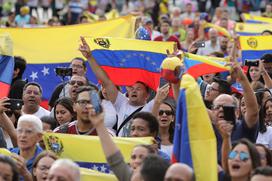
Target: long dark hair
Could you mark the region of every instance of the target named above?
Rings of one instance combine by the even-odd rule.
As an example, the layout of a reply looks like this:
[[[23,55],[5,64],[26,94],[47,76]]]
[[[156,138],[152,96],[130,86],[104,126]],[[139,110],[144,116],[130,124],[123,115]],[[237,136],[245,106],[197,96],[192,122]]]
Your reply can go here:
[[[272,155],[270,151],[267,147],[262,144],[255,144],[256,146],[257,148],[257,146],[262,147],[265,151],[267,163],[267,166],[270,166],[271,168],[272,164]]]
[[[56,102],[54,106],[54,116],[55,120],[57,120],[56,117],[56,107],[57,105],[61,105],[67,109],[71,114],[72,116],[70,122],[76,119],[76,114],[73,109],[73,102],[70,98],[66,97],[62,97],[60,98],[56,101]]]
[[[267,99],[261,107],[261,108],[259,112],[259,132],[262,133],[266,132],[267,130],[265,121],[266,113],[266,106],[268,102],[272,102],[272,98],[268,98],[270,99]]]

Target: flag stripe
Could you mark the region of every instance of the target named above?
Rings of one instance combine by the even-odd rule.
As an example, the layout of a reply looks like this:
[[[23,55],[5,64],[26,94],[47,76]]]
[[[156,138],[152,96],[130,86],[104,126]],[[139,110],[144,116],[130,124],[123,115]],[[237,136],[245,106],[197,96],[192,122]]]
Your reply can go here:
[[[0,98],[7,96],[9,92],[10,86],[11,85],[6,83],[0,82],[0,90],[1,88],[0,94]]]
[[[0,55],[0,91],[0,98],[3,97],[8,96],[11,82],[13,77],[14,65],[14,61],[12,56],[2,55]]]
[[[197,64],[199,65],[191,66],[188,70],[187,68],[187,73],[188,73],[194,77],[196,78],[203,75],[212,73],[223,72],[227,71],[227,69],[222,68],[202,63],[203,64]]]
[[[245,60],[253,60],[260,59],[264,54],[268,54],[266,53],[272,54],[272,49],[270,50],[254,50],[256,51],[252,50],[243,50],[242,53],[242,59]]]

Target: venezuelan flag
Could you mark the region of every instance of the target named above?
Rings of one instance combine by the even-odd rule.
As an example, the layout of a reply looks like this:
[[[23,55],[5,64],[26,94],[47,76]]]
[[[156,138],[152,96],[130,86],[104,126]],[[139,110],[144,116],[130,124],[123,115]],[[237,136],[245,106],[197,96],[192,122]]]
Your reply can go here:
[[[85,24],[66,26],[39,28],[1,28],[0,33],[8,33],[13,41],[14,56],[21,56],[27,60],[27,67],[24,74],[24,78],[30,82],[34,81],[40,83],[43,89],[43,100],[49,100],[54,89],[62,80],[56,76],[55,69],[57,67],[67,67],[72,59],[76,57],[81,57],[81,54],[78,50],[80,42],[80,36],[87,36],[91,35],[96,36],[107,36],[129,38],[134,37],[134,33],[135,17],[131,16],[126,16],[111,20],[89,24]],[[90,68],[88,66],[87,75],[88,79],[96,83],[97,81]]]
[[[239,37],[242,53],[242,59],[243,61],[248,60],[253,60],[260,59],[264,54],[268,53],[272,53],[271,43],[272,39],[272,36],[241,36]]]
[[[220,26],[210,23],[205,23],[205,26],[203,27],[208,28],[213,28],[218,31],[221,35],[228,37],[230,40],[232,38],[231,34],[224,28]]]
[[[242,14],[242,15],[244,18],[246,23],[262,24],[264,23],[265,24],[272,24],[272,18],[263,17],[259,16],[252,15],[245,13]]]
[[[106,173],[110,173],[109,167],[106,163],[106,161],[98,136],[90,136],[74,135],[54,133],[45,133],[43,137],[44,142],[46,146],[46,150],[52,151],[58,155],[62,158],[68,158],[78,163],[82,167],[87,168]],[[129,162],[131,153],[134,146],[141,144],[152,144],[152,138],[125,138],[117,137],[113,138],[118,147],[122,153],[124,157],[125,162]]]
[[[116,181],[118,180],[115,175],[102,173],[100,172],[89,169],[84,168],[80,168],[81,180],[82,181]]]
[[[213,73],[222,72],[230,70],[230,67],[226,66],[226,64],[228,61],[228,59],[224,58],[220,58],[208,56],[202,56],[189,53],[184,53],[183,61],[188,74],[192,75],[195,78],[205,74]]]
[[[194,78],[187,74],[182,77],[180,88],[180,92],[178,101],[177,105],[175,129],[174,138],[174,144],[172,160],[174,162],[179,162],[187,164],[193,168],[196,176],[197,181],[217,181],[217,161],[216,140],[212,126],[205,106],[200,93],[198,85],[194,79]]]
[[[272,24],[257,24],[259,25],[248,23],[236,23],[235,30],[236,33],[241,36],[250,36],[261,35],[262,32],[266,30],[271,30],[272,28]]]
[[[1,34],[0,37],[0,91],[0,98],[7,96],[8,96],[10,88],[10,85],[12,81],[13,76],[14,64],[14,60],[12,54],[12,43],[10,37],[6,34]]]
[[[131,85],[138,81],[144,82],[152,89],[156,90],[159,84],[160,72],[160,66],[162,62],[166,57],[166,50],[173,51],[174,46],[174,42],[164,42],[148,41],[131,39],[113,38],[96,38],[86,37],[86,41],[90,46],[92,50],[92,54],[98,63],[106,72],[109,76],[112,81],[117,85]]]

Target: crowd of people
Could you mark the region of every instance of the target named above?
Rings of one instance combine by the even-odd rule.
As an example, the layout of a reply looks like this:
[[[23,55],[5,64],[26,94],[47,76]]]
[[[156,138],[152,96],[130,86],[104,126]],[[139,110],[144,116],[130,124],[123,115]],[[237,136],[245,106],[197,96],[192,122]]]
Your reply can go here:
[[[163,180],[167,181],[176,180],[191,181],[195,180],[197,173],[188,165],[181,163],[171,164],[171,157],[173,153],[173,145],[179,84],[170,82],[156,90],[156,95],[144,82],[138,81],[131,85],[127,85],[125,94],[110,78],[92,55],[92,49],[82,36],[79,50],[84,58],[76,57],[71,60],[72,75],[67,82],[59,84],[52,93],[47,108],[40,106],[44,89],[38,82],[27,82],[22,78],[27,65],[27,60],[19,56],[14,57],[15,64],[12,81],[8,97],[0,98],[0,147],[7,148],[12,152],[11,157],[0,155],[0,177],[4,180],[61,180],[74,181],[80,180],[79,165],[68,159],[59,159],[54,153],[47,151],[41,137],[45,131],[75,135],[93,135],[99,137],[108,165],[117,178],[122,181],[131,180],[158,181]],[[218,167],[218,180],[247,181],[260,181],[272,179],[272,91],[272,54],[265,54],[257,60],[246,62],[242,60],[238,37],[235,31],[235,23],[244,19],[241,13],[249,13],[265,17],[272,18],[272,5],[270,0],[242,1],[225,0],[219,1],[185,1],[178,0],[170,1],[166,0],[142,1],[100,1],[72,0],[68,2],[60,0],[43,0],[39,5],[37,0],[9,2],[4,0],[0,6],[1,26],[6,27],[62,26],[70,24],[87,23],[92,19],[82,12],[87,11],[98,16],[97,21],[105,20],[105,14],[113,10],[118,10],[120,15],[125,15],[131,13],[140,17],[135,32],[135,38],[152,41],[172,41],[176,43],[177,50],[173,52],[168,52],[168,56],[176,56],[182,59],[181,52],[188,52],[194,54],[216,57],[229,57],[231,68],[230,72],[217,72],[200,76],[196,79],[207,110],[217,143]],[[125,162],[122,154],[112,138],[116,137],[153,137],[155,142],[151,145],[137,145],[132,151],[129,165]],[[100,84],[99,88],[86,77],[87,66],[90,66]],[[215,28],[205,28],[208,21],[228,30],[231,38],[225,36]],[[23,105],[20,109],[12,107],[10,99],[22,99]],[[92,95],[99,95],[102,104],[97,107],[92,101]],[[44,11],[48,22],[42,22],[45,18],[38,15],[37,11],[40,5]],[[265,36],[272,36],[272,31],[268,29],[261,33]],[[53,13],[51,19],[46,12],[50,9]],[[235,84],[239,84],[242,89],[235,89]],[[173,91],[173,97],[168,94]]]

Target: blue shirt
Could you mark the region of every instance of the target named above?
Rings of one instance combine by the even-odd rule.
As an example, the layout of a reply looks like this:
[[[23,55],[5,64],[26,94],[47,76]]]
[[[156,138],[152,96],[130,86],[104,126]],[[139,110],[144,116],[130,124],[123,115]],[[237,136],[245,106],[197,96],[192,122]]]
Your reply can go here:
[[[32,173],[33,163],[35,159],[43,150],[41,147],[36,145],[36,149],[34,155],[31,159],[27,160],[26,165],[29,172]],[[18,147],[14,148],[12,148],[9,150],[13,153],[17,153],[15,154],[20,155],[20,151]],[[23,180],[22,176],[21,178],[20,176],[20,180]]]

